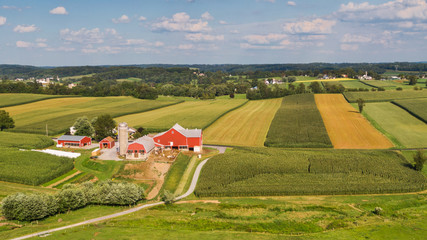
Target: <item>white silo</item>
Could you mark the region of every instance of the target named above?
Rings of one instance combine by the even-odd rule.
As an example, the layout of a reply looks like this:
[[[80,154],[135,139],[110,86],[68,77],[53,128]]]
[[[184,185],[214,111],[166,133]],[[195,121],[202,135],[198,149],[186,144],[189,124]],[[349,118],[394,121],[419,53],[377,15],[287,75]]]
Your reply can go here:
[[[123,122],[119,124],[118,128],[118,132],[119,150],[119,155],[122,156],[126,154],[128,142],[128,127],[127,123]]]

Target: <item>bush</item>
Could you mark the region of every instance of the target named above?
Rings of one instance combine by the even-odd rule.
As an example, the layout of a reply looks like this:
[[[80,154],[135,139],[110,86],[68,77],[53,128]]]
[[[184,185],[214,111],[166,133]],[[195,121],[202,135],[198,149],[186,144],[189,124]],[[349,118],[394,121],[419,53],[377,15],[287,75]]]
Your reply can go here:
[[[377,215],[382,215],[383,211],[384,210],[380,207],[375,207],[374,211],[372,212]]]
[[[30,221],[44,218],[52,213],[56,213],[57,208],[57,204],[54,198],[45,195],[39,194],[32,194],[16,193],[5,198],[2,203],[2,212],[7,219],[12,220],[14,219],[22,221]]]
[[[402,91],[403,90],[402,87],[397,87],[396,90],[398,91]]]
[[[161,199],[161,200],[165,202],[165,204],[171,204],[173,203],[175,198],[174,194],[167,190],[166,189],[163,193],[163,195]]]
[[[418,171],[421,171],[423,168],[424,164],[426,160],[426,156],[425,158],[421,150],[418,150],[415,156],[414,157],[414,163],[415,161],[414,169]]]
[[[59,192],[56,196],[56,197],[58,204],[58,210],[61,212],[65,212],[70,210],[74,210],[86,206],[87,202],[86,196],[82,190],[77,188],[73,189],[74,188],[67,188],[69,189],[64,189]]]

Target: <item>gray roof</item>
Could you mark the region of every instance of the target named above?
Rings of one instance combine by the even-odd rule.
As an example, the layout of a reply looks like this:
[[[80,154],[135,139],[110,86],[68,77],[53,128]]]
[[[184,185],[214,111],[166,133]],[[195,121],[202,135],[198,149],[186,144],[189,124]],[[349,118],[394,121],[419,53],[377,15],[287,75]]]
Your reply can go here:
[[[145,149],[147,153],[151,151],[155,146],[153,138],[147,136],[143,136],[143,137],[137,139],[132,143],[138,143],[144,146]]]
[[[62,135],[59,139],[58,137],[58,141],[79,141],[86,137],[87,136],[83,136],[67,135]]]
[[[185,129],[177,123],[172,127],[172,128],[184,135],[185,137],[190,138],[194,138],[201,137],[202,133],[202,130],[200,129]]]

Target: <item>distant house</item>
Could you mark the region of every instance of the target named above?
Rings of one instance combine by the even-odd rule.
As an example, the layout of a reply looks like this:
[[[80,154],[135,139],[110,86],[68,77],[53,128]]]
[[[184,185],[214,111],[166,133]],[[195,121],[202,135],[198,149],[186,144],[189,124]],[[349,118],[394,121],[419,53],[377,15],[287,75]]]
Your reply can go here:
[[[171,149],[188,150],[196,152],[202,151],[203,140],[202,137],[202,129],[185,129],[181,126],[179,124],[175,124],[172,128],[167,131],[158,134],[153,137],[156,146],[166,149]]]
[[[86,136],[79,136],[67,135],[63,135],[59,138],[58,139],[58,145],[62,147],[67,147],[65,146],[72,147],[82,147],[93,144],[92,143],[91,140],[92,139]]]
[[[152,137],[144,136],[142,137],[137,139],[133,142],[128,144],[126,155],[126,159],[140,159],[147,158],[149,153],[154,149],[155,145]]]
[[[137,132],[138,131],[134,128],[130,127],[128,127],[128,132],[129,136],[131,136]],[[113,134],[116,134],[117,136],[118,132],[117,128],[115,128],[112,130]]]
[[[110,149],[114,147],[115,145],[115,140],[111,137],[109,136],[105,138],[99,142],[99,148],[102,149],[106,149],[104,148]]]

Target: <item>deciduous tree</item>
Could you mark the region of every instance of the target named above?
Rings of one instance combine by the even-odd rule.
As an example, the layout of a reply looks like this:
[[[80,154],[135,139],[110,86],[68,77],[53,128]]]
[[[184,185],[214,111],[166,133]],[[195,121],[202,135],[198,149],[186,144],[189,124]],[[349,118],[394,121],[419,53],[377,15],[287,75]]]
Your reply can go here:
[[[13,128],[15,127],[13,118],[9,116],[9,113],[4,110],[0,110],[0,130],[3,131],[5,129]]]
[[[361,98],[357,99],[357,100],[359,111],[361,114],[363,110],[363,108],[365,105],[365,101]]]

